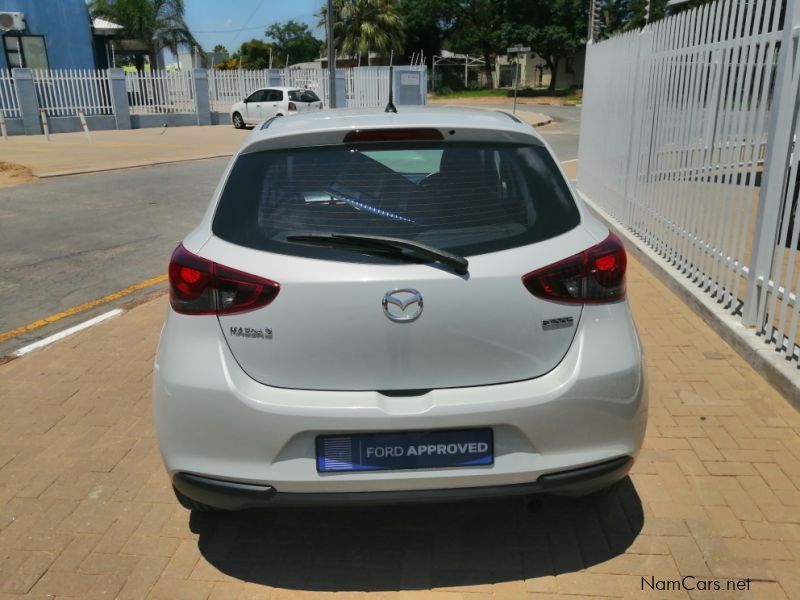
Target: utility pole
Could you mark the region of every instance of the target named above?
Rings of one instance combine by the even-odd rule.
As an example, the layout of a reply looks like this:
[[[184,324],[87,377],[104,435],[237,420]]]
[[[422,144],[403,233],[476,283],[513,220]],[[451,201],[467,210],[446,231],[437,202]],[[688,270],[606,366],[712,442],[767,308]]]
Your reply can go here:
[[[336,95],[335,93],[336,71],[334,29],[333,0],[327,0],[327,22],[328,60],[329,92],[329,108],[336,108]]]

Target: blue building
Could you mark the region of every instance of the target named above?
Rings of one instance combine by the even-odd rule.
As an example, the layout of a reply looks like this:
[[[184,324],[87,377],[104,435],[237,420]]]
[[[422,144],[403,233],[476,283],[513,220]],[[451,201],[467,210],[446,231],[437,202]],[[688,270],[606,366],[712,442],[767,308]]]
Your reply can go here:
[[[105,57],[105,49],[96,48],[96,44],[104,44],[104,38],[98,37],[96,43],[86,0],[0,0],[0,33],[2,40],[0,51],[0,69],[23,67],[38,69],[82,69],[105,68],[106,64],[97,64],[96,55],[101,59]]]

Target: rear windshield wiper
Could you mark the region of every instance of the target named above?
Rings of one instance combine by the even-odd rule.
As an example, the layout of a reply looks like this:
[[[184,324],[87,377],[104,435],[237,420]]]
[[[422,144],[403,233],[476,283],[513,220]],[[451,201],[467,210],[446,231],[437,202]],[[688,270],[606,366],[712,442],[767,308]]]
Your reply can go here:
[[[421,243],[395,237],[330,233],[312,233],[303,235],[293,235],[285,237],[288,242],[317,244],[322,245],[334,245],[353,246],[363,249],[387,249],[406,250],[417,256],[444,264],[452,268],[457,274],[462,275],[467,273],[469,264],[467,259],[458,255]]]

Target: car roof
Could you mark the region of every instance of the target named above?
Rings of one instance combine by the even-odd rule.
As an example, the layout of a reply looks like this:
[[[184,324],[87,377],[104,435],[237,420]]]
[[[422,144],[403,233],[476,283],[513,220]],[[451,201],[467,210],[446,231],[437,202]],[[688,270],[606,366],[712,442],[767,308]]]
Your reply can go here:
[[[301,86],[266,86],[254,91],[270,90],[291,91],[295,90],[308,91],[314,91],[308,89]]]
[[[543,143],[542,138],[533,127],[511,114],[503,111],[461,107],[399,106],[396,113],[387,112],[378,108],[349,108],[302,112],[287,118],[283,117],[272,119],[267,126],[257,127],[248,138],[244,146],[260,145],[259,143],[278,136],[311,134],[324,130],[347,130],[363,128],[372,128],[433,127],[441,129],[461,129],[468,128],[473,130],[504,131],[530,136]]]

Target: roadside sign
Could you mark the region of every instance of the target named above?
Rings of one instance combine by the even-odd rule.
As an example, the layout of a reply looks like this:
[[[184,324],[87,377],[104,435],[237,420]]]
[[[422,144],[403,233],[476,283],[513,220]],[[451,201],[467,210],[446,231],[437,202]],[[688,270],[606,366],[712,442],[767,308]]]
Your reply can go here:
[[[517,46],[508,47],[507,49],[507,53],[513,53],[530,52],[532,48],[528,47],[524,47],[520,45],[515,45]]]

